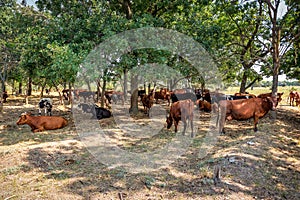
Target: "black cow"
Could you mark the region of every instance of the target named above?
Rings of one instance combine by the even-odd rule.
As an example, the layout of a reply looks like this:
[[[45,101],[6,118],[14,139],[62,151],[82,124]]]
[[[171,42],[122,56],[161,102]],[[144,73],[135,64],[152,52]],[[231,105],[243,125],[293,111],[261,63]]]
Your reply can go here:
[[[102,107],[95,106],[95,113],[98,120],[105,118],[108,118],[112,116],[111,111],[109,111],[109,110]]]
[[[178,93],[176,94],[172,93],[171,95],[171,99],[173,103],[181,100],[185,100],[190,99],[194,102],[196,102],[197,98],[195,94],[194,93],[190,93],[178,94]]]
[[[109,110],[102,107],[100,107],[95,104],[94,104],[81,103],[77,106],[82,109],[83,112],[87,113],[91,113],[93,119],[97,118],[99,120],[104,118],[108,118],[112,116],[111,112]]]
[[[52,114],[52,99],[48,98],[42,98],[39,102],[39,115],[41,115],[41,109],[43,109],[44,107],[45,111],[45,115],[47,115],[51,116]]]
[[[141,100],[146,93],[146,90],[138,90],[138,98],[139,96]]]

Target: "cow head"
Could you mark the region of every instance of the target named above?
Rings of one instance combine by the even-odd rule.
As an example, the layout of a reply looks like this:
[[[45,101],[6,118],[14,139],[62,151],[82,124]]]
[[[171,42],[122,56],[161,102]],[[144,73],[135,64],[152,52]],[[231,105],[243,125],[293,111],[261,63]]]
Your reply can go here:
[[[173,120],[171,116],[167,116],[166,123],[167,121],[167,129],[170,129],[173,123]]]
[[[276,110],[276,108],[278,104],[278,98],[276,97],[268,97],[264,100],[268,101],[268,102],[270,106],[271,110],[274,110],[272,111]]]
[[[19,118],[19,120],[15,123],[18,125],[22,125],[27,123],[28,117],[29,115],[30,117],[31,113],[22,113]]]
[[[277,93],[277,105],[282,99],[283,91],[282,93]]]

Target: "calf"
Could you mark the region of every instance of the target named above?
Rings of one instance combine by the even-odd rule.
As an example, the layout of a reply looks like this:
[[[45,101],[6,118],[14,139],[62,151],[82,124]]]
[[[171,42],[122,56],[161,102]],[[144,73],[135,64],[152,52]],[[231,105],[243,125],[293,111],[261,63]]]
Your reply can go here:
[[[270,110],[275,110],[277,102],[276,98],[272,97],[267,97],[265,98],[253,98],[249,99],[233,100],[221,100],[219,103],[220,113],[219,112],[218,117],[217,124],[219,121],[219,133],[225,133],[224,129],[225,119],[230,120],[234,119],[237,120],[245,120],[249,119],[254,118],[254,129],[255,133],[258,130],[257,127],[258,120],[266,115],[269,111]],[[219,117],[221,112],[221,116],[219,120]]]
[[[104,118],[108,118],[112,116],[111,111],[109,111],[109,110],[102,107],[100,107],[94,104],[90,104],[82,103],[77,106],[83,110],[83,112],[87,113],[91,113],[93,119],[97,118],[99,120]]]
[[[169,116],[168,116],[166,121],[167,123],[167,127],[169,130],[173,123],[174,121],[175,131],[176,133],[178,129],[178,125],[180,120],[182,121],[184,125],[184,129],[182,134],[184,135],[186,130],[187,124],[187,120],[191,121],[190,122],[191,128],[191,137],[194,137],[193,130],[193,112],[194,104],[192,100],[190,99],[186,99],[188,100],[181,100],[176,102],[171,105]]]
[[[158,103],[158,99],[165,100],[167,100],[168,104],[169,107],[170,103],[170,91],[169,93],[168,89],[164,88],[161,88],[160,91],[156,91],[154,94],[154,97],[156,101],[156,103]]]
[[[212,106],[211,103],[207,102],[209,101],[203,100],[198,100],[197,99],[196,104],[199,108],[200,111],[209,112],[213,111],[212,110]]]
[[[3,103],[6,103],[7,101],[8,96],[7,91],[4,91],[2,96],[3,100]]]
[[[31,131],[34,132],[40,132],[46,130],[52,130],[59,129],[65,127],[68,123],[68,122],[65,118],[58,116],[31,116],[31,114],[29,113],[22,113],[20,117],[16,124],[19,125],[27,124],[31,127]]]
[[[41,109],[45,108],[44,109],[45,111],[45,115],[47,115],[51,116],[52,114],[52,99],[48,98],[42,98],[39,102],[39,115],[41,115]]]
[[[296,91],[291,91],[289,94],[288,100],[290,100],[290,106],[294,106],[294,102],[296,102],[296,106],[298,106],[297,103],[298,105],[297,101],[298,103],[300,99],[300,93],[299,93]]]
[[[147,95],[143,95],[142,99],[142,103],[144,108],[144,113],[148,115],[149,117],[149,114],[150,110],[154,103],[154,99],[155,91],[156,87],[155,87],[152,92]]]

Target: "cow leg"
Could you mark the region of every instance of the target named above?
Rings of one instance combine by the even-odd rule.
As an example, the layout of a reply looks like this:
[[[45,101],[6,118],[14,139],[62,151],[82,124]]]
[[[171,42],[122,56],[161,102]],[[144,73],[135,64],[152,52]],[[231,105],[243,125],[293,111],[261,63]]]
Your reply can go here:
[[[47,111],[47,115],[52,116],[51,108],[48,108]]]
[[[220,135],[225,134],[224,126],[225,124],[225,120],[226,120],[224,115],[221,114],[220,118],[218,119],[219,121],[219,133],[222,134]]]
[[[178,125],[179,121],[178,120],[174,120],[175,132],[176,134],[178,130]]]
[[[182,133],[182,135],[185,135],[185,131],[186,131],[187,124],[186,120],[182,120],[184,125],[184,129]]]
[[[41,115],[41,109],[39,107],[39,115]]]
[[[258,116],[254,116],[254,132],[257,132],[258,131],[257,126],[257,125],[259,118]]]
[[[191,137],[193,138],[194,137],[193,128],[193,119],[190,119],[191,131]]]
[[[44,128],[42,127],[38,128],[37,128],[33,130],[34,133],[39,132],[45,131],[44,130]]]

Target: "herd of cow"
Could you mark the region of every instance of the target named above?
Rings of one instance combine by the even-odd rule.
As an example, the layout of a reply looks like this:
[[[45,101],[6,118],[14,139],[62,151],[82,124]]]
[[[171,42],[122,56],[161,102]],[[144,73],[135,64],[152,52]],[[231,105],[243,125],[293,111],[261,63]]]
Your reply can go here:
[[[237,93],[233,95],[226,95],[217,91],[213,92],[207,90],[178,89],[171,91],[162,87],[158,92],[155,88],[147,94],[146,94],[145,90],[138,90],[138,96],[144,108],[144,112],[149,116],[150,111],[152,106],[162,100],[167,101],[167,106],[171,105],[166,121],[168,130],[174,123],[175,129],[177,133],[179,121],[182,121],[183,125],[183,133],[184,135],[188,124],[190,122],[191,130],[191,136],[194,137],[193,128],[194,108],[196,104],[198,110],[206,112],[212,112],[217,114],[217,125],[219,133],[225,133],[224,129],[225,121],[228,120],[245,120],[253,118],[254,120],[254,131],[258,131],[257,126],[258,120],[266,115],[271,110],[275,110],[278,104],[282,99],[283,93],[277,93],[277,97],[273,97],[271,93],[261,94],[257,96],[246,93],[245,94]],[[65,127],[69,122],[64,118],[59,116],[52,116],[52,99],[48,98],[42,98],[39,103],[39,115],[42,115],[41,109],[45,109],[45,116],[33,116],[29,113],[22,114],[17,122],[18,125],[27,124],[31,127],[32,132],[57,129]],[[92,114],[92,117],[99,120],[103,118],[108,118],[112,116],[112,114],[109,109],[97,106],[96,104],[81,103],[77,105],[83,112]],[[106,91],[105,97],[109,103],[118,103],[120,100],[124,105],[124,96],[122,92]],[[300,94],[295,91],[291,91],[289,95],[290,105],[296,102],[296,105],[300,105]],[[83,97],[86,102],[86,98],[94,98],[95,92],[77,91],[77,93],[72,94],[77,98]],[[68,94],[64,97],[67,98]]]

